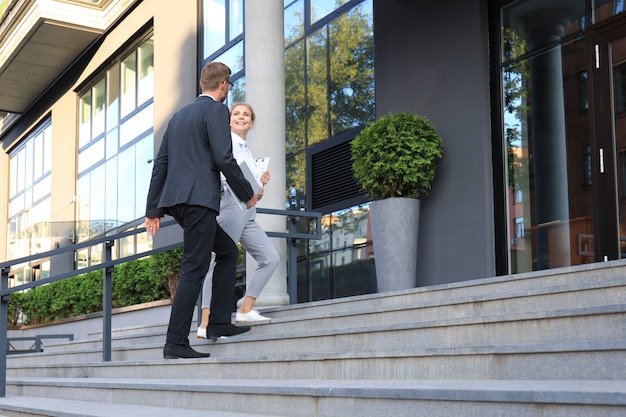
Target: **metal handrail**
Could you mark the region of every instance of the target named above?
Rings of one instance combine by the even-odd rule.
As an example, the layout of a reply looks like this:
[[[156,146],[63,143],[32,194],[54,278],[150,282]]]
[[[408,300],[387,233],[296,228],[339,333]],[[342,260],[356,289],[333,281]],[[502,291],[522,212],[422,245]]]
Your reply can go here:
[[[140,227],[135,229],[114,234],[103,236],[60,248],[0,263],[0,397],[6,397],[6,378],[7,338],[8,305],[10,296],[13,293],[51,283],[97,270],[102,270],[104,279],[103,302],[103,362],[111,361],[112,271],[116,265],[173,249],[182,247],[183,241],[112,260],[112,249],[114,241],[129,236],[145,232],[145,227]],[[8,275],[12,266],[94,246],[99,244],[104,244],[104,262],[99,264],[67,272],[43,279],[26,283],[8,288]],[[297,298],[297,239],[321,239],[321,213],[314,212],[257,208],[257,214],[279,215],[284,216],[289,220],[287,232],[266,231],[268,236],[288,239],[288,291],[290,302],[294,303]],[[315,233],[302,233],[297,231],[297,223],[302,218],[315,220]],[[161,227],[167,227],[177,223],[173,220],[162,222]]]

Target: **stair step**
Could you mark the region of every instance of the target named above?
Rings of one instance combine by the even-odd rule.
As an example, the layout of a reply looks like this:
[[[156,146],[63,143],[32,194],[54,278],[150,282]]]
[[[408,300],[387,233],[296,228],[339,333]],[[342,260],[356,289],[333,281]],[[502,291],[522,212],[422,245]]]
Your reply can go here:
[[[155,360],[41,364],[11,366],[6,369],[8,377],[63,377],[102,378],[108,377],[147,378],[201,378],[218,373],[223,378],[253,378],[259,375],[276,378],[287,373],[292,378],[314,378],[323,376],[332,379],[365,379],[369,378],[416,379],[474,378],[485,379],[495,378],[512,379],[623,379],[626,360],[626,339],[604,341],[564,342],[551,343],[423,349],[409,348],[402,351],[389,351],[381,348],[378,352],[345,352],[294,354],[273,354],[255,355],[251,352],[247,357],[214,357],[203,359],[174,361],[161,359]]]
[[[68,398],[81,405],[77,399],[96,390],[106,390],[101,407],[116,406],[118,411],[107,414],[62,414],[69,416],[137,416],[136,411],[125,408],[132,405],[142,407],[142,402],[149,402],[151,406],[169,408],[169,416],[195,416],[201,414],[188,414],[173,407],[190,407],[189,413],[197,413],[205,407],[222,412],[253,413],[295,417],[352,415],[378,417],[382,415],[411,416],[418,410],[424,415],[441,415],[441,401],[448,402],[445,411],[450,415],[475,416],[477,410],[490,410],[483,415],[493,415],[494,410],[509,411],[506,415],[524,415],[510,411],[516,408],[533,410],[539,407],[548,410],[547,415],[589,416],[622,416],[626,405],[626,380],[614,381],[597,380],[581,382],[576,380],[389,380],[338,380],[320,379],[316,380],[272,379],[206,379],[202,380],[168,379],[36,378],[13,381],[30,386],[30,392],[43,391],[33,397],[52,394],[56,399]],[[12,401],[26,401],[21,397],[0,398],[0,406],[4,411]],[[40,407],[50,407],[46,403],[54,400],[44,398],[38,402]],[[88,403],[93,413],[101,403]],[[440,410],[435,414],[428,413],[429,407]],[[550,414],[551,409],[560,410],[558,414]],[[149,414],[160,416],[165,414]]]
[[[255,414],[205,410],[207,409],[193,409],[158,407],[132,404],[116,404],[93,401],[71,400],[46,397],[9,397],[0,398],[0,406],[4,412],[14,412],[19,414],[10,414],[0,415],[0,417],[10,417],[14,415],[22,417],[39,416],[70,417],[191,417],[279,417],[262,414]]]
[[[111,361],[103,361],[101,319],[93,316],[79,323],[62,323],[55,331],[75,334],[75,341],[51,341],[44,346],[44,352],[15,355],[7,357],[7,394],[25,396],[0,398],[0,417],[69,416],[141,416],[144,411],[155,417],[164,409],[169,416],[206,415],[235,416],[332,417],[350,415],[365,417],[427,415],[431,417],[481,417],[506,415],[510,417],[624,417],[626,409],[626,261],[454,283],[390,293],[368,295],[263,309],[263,314],[272,317],[273,323],[255,326],[250,332],[215,342],[195,338],[195,323],[192,327],[189,340],[195,349],[213,354],[209,359],[165,360],[162,355],[169,305],[164,304],[114,318]],[[87,406],[88,411],[72,413],[72,407],[86,399],[101,401]],[[31,411],[14,411],[22,397]],[[27,336],[41,329],[25,329]]]

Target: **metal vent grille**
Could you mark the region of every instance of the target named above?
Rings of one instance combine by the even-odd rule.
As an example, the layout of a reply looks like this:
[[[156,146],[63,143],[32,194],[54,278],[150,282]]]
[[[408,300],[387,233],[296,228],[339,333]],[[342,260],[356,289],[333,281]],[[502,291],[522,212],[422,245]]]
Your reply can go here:
[[[357,132],[351,131],[349,135],[330,139],[319,147],[310,147],[307,164],[310,174],[310,188],[307,193],[307,207],[311,210],[323,212],[330,212],[366,202],[368,197],[361,190],[360,185],[356,182],[353,175],[351,157],[351,141]]]

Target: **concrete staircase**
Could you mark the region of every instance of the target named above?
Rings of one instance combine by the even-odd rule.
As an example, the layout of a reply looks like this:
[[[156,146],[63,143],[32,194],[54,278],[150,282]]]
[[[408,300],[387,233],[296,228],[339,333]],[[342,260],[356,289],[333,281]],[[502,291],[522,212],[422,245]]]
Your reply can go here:
[[[77,334],[74,341],[53,340],[45,346],[44,352],[9,356],[7,367],[7,396],[0,399],[0,416],[118,417],[131,416],[173,417],[218,416],[361,417],[404,416],[453,417],[517,416],[586,417],[626,416],[626,262],[620,261],[470,281],[399,292],[352,297],[262,310],[263,314],[273,318],[272,324],[258,325],[244,335],[212,342],[195,339],[195,324],[189,339],[197,350],[211,352],[211,359],[167,360],[161,359],[169,307],[143,311],[143,317],[126,326],[118,317],[114,325],[112,362],[102,362],[101,326],[91,324],[90,334]]]

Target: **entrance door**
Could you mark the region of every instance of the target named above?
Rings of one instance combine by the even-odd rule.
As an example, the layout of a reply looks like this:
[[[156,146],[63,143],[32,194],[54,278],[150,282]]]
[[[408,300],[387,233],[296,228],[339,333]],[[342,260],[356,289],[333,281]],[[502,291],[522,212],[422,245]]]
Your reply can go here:
[[[626,254],[626,18],[620,18],[591,33],[589,50],[593,51],[590,68],[592,94],[591,105],[595,148],[594,169],[597,180],[597,218],[595,234],[596,248],[596,261],[602,261],[625,258]]]

